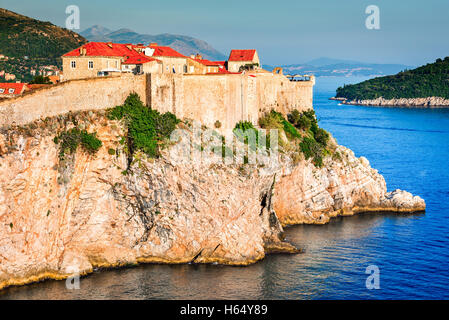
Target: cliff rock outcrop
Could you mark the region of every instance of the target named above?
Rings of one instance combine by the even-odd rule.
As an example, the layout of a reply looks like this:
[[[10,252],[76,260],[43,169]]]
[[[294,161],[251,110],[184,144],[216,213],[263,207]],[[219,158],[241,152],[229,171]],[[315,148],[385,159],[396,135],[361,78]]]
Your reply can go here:
[[[411,107],[449,107],[449,99],[445,99],[441,97],[412,98],[385,99],[381,97],[373,100],[357,100],[351,101],[347,100],[343,100],[343,104],[351,105],[374,106],[388,106]]]
[[[319,169],[305,159],[296,164],[284,163],[277,171],[263,175],[260,167],[253,165],[222,165],[202,163],[178,164],[171,160],[168,149],[157,159],[150,159],[138,153],[130,164],[119,141],[125,131],[119,122],[107,120],[102,111],[80,113],[75,121],[66,115],[38,121],[24,127],[5,127],[0,133],[0,288],[10,285],[24,284],[46,278],[61,279],[75,273],[87,274],[97,267],[130,265],[142,262],[171,263],[217,263],[237,265],[246,265],[262,259],[268,252],[297,252],[296,248],[282,240],[283,225],[298,223],[326,223],[332,216],[363,211],[419,211],[425,209],[424,200],[399,191],[387,194],[384,178],[363,158],[356,158],[350,150],[339,146],[342,156],[337,162],[327,157],[324,167]],[[57,131],[72,125],[71,121],[90,131],[96,131],[104,146],[94,155],[79,150],[73,155],[60,160],[58,147],[53,140]]]
[[[385,180],[375,169],[371,168],[368,160],[363,157],[357,158],[352,151],[342,146],[338,146],[337,151],[342,155],[340,160],[336,161],[329,157],[325,159],[325,165],[321,168],[317,168],[309,162],[303,161],[293,168],[289,172],[278,179],[273,199],[275,212],[283,225],[300,224],[324,224],[329,222],[330,218],[337,216],[346,216],[361,212],[416,212],[425,210],[425,204],[424,200],[405,191],[398,190],[388,193]]]

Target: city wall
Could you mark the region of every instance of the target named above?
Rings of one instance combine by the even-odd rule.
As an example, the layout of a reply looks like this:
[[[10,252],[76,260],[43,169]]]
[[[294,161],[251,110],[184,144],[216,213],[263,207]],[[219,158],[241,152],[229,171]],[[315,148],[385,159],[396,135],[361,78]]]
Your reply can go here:
[[[257,124],[258,119],[266,112],[274,110],[287,114],[293,109],[304,110],[313,108],[313,90],[314,80],[310,81],[292,82],[282,75],[275,75],[271,73],[258,73],[243,75],[234,74],[220,75],[186,75],[164,74],[151,74],[147,75],[148,90],[146,95],[148,104],[161,112],[173,112],[180,118],[187,118],[199,121],[211,128],[218,119],[224,128],[233,128],[238,121],[247,120]]]
[[[5,100],[0,102],[0,126],[15,124],[22,125],[35,120],[75,111],[107,109],[123,103],[127,96],[132,92],[136,92],[146,104],[161,112],[171,111],[179,118],[187,118],[198,121],[212,128],[216,122],[220,122],[222,128],[233,128],[238,121],[243,120],[252,121],[255,125],[262,114],[273,109],[283,113],[287,113],[294,109],[305,110],[313,107],[312,101],[314,80],[310,81],[292,82],[283,76],[270,73],[258,73],[241,75],[236,74],[220,75],[188,75],[168,74],[124,75],[117,77],[111,77],[69,81],[15,98]]]
[[[72,80],[58,84],[54,86],[43,88],[16,98],[8,99],[0,102],[0,126],[16,124],[21,125],[31,122],[40,118],[50,117],[66,113],[87,110],[96,110],[105,109],[122,104],[128,95],[132,92],[137,92],[145,102],[146,96],[146,80],[145,75],[138,76],[125,74],[119,77],[111,77],[80,80]]]

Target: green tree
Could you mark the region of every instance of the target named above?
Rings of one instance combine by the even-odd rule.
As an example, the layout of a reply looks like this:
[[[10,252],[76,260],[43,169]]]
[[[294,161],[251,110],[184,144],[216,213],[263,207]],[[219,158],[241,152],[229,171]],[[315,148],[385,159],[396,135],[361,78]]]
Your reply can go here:
[[[41,75],[35,76],[33,80],[28,83],[30,84],[52,84],[49,77],[45,77]]]

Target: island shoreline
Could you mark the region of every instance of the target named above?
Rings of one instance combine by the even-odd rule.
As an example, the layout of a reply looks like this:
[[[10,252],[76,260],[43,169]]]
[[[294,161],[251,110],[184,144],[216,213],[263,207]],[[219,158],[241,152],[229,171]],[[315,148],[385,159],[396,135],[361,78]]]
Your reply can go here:
[[[339,101],[345,105],[367,106],[386,107],[393,107],[414,108],[437,109],[449,108],[449,99],[445,99],[440,97],[412,98],[403,98],[385,99],[381,97],[376,99],[370,100],[350,100],[346,98],[340,97],[332,97],[328,100]]]

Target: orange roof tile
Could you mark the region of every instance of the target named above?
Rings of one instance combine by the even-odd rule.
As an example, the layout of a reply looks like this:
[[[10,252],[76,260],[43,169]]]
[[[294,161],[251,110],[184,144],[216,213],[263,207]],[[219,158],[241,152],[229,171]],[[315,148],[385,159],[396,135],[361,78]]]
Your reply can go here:
[[[22,94],[25,89],[26,91],[26,84],[24,83],[0,83],[0,94],[4,95],[8,95],[12,94],[17,95]]]
[[[252,61],[255,55],[256,51],[255,49],[245,50],[247,49],[243,50],[231,50],[231,52],[228,60],[231,61]]]
[[[173,57],[177,57],[186,58],[186,56],[185,56],[173,49],[167,46],[150,45],[148,47],[155,50],[153,54],[153,56]]]
[[[63,57],[81,56],[82,49],[86,49],[85,56],[96,56],[119,57],[125,57],[125,64],[138,64],[145,63],[151,61],[158,61],[155,59],[147,56],[142,53],[134,49],[138,47],[131,44],[108,43],[102,42],[90,42],[72,51],[63,55]]]

